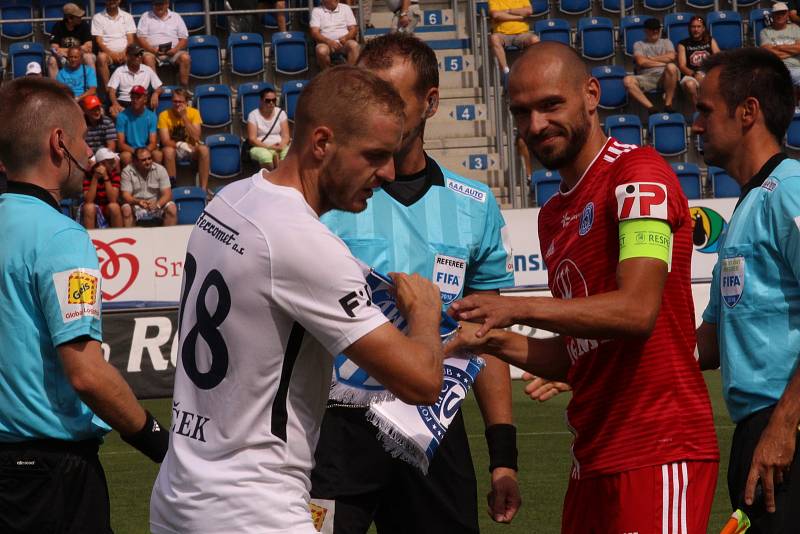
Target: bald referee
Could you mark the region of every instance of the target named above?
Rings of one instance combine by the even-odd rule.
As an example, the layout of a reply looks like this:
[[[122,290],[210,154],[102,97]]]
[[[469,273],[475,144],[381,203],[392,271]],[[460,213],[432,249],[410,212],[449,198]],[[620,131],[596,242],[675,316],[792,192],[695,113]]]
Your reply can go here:
[[[101,350],[100,276],[96,252],[85,230],[59,211],[59,201],[79,191],[90,151],[84,141],[85,123],[68,87],[48,79],[25,77],[14,81],[0,89],[0,159],[8,177],[8,189],[0,198],[0,226],[5,234],[0,249],[0,533],[111,533],[108,489],[97,451],[103,436],[113,427],[124,439],[156,461],[163,459],[169,436],[141,406],[116,370],[104,360]]]

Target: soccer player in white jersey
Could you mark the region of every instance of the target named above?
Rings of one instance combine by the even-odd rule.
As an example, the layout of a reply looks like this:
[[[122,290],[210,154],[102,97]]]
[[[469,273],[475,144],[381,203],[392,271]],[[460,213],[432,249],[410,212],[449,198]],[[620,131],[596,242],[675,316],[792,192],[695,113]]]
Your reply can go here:
[[[189,240],[181,300],[180,337],[175,383],[170,447],[152,492],[150,526],[153,533],[235,533],[314,534],[309,507],[309,475],[327,397],[334,355],[343,352],[407,403],[430,404],[437,398],[442,380],[442,356],[438,328],[441,306],[438,288],[420,276],[394,273],[399,307],[410,325],[407,337],[391,326],[371,300],[362,265],[350,253],[346,246],[318,220],[328,210],[362,211],[374,188],[394,179],[393,155],[401,140],[405,105],[391,85],[363,69],[343,65],[320,74],[305,88],[297,105],[294,142],[283,164],[274,173],[261,172],[229,186],[214,198],[197,222]]]

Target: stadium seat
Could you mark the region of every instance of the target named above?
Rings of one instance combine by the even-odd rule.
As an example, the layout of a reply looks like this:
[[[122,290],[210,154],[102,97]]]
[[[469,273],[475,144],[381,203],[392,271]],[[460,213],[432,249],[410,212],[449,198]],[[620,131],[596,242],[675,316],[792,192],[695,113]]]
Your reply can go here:
[[[644,22],[652,17],[640,15],[632,15],[621,18],[620,29],[622,33],[622,38],[625,56],[633,56],[633,50],[635,42],[645,40]]]
[[[64,198],[60,200],[59,205],[61,213],[71,219],[74,219],[73,209],[77,209],[76,203],[74,199],[70,198]]]
[[[752,40],[755,46],[760,46],[760,32],[766,25],[765,17],[771,13],[770,9],[757,8],[750,11],[749,18],[749,31],[750,31]]]
[[[200,12],[204,11],[203,2],[196,0],[174,0],[174,11],[178,13]],[[205,30],[205,23],[203,15],[181,15],[188,30],[191,33]]]
[[[259,107],[259,103],[260,93],[265,89],[270,89],[275,90],[274,86],[270,83],[266,82],[252,82],[239,85],[237,91],[238,107],[240,111],[242,123],[246,123],[249,115],[252,110]]]
[[[152,0],[128,0],[126,3],[126,9],[134,18],[138,24],[138,19],[146,12],[152,9]]]
[[[601,88],[600,103],[600,107],[606,109],[615,109],[625,106],[628,102],[628,95],[623,83],[623,79],[627,74],[624,67],[620,65],[606,65],[592,68],[591,72],[594,77],[598,79]]]
[[[642,145],[642,123],[637,115],[627,114],[629,115],[611,115],[606,118],[604,128],[606,134],[615,138],[621,143],[635,145]]]
[[[602,10],[606,12],[616,14],[620,12],[620,0],[602,0],[601,5]],[[633,0],[625,0],[625,12],[629,12],[633,7]]]
[[[230,67],[232,73],[241,76],[251,76],[259,74],[264,71],[264,44],[262,36],[256,33],[233,33],[228,38],[228,60]]]
[[[711,182],[713,194],[715,198],[722,198],[737,197],[740,195],[741,189],[738,183],[722,168],[712,166],[708,168],[709,181]]]
[[[674,156],[682,154],[687,151],[686,130],[686,123],[682,114],[678,113],[657,113],[649,117],[648,122],[648,131],[650,143],[662,156]]]
[[[212,84],[198,85],[195,89],[195,100],[196,106],[200,113],[203,126],[213,128],[224,127],[232,123],[231,100],[231,92],[229,86],[220,84],[216,85]]]
[[[671,40],[674,46],[677,48],[678,43],[682,40],[689,37],[689,32],[688,28],[689,22],[693,14],[687,13],[667,13],[664,18],[664,26],[666,30],[666,37]]]
[[[63,16],[63,9],[64,1],[60,0],[42,0],[41,4],[42,8],[42,14],[44,18],[56,18],[61,19]],[[51,35],[56,21],[44,22],[44,31],[47,35]],[[79,1],[77,4],[82,6]]]
[[[87,14],[91,14],[92,15],[100,12],[104,10],[106,6],[106,4],[105,0],[95,0],[94,5],[94,11],[93,13],[89,13],[88,8],[90,7],[89,3],[85,4],[85,7],[87,7]]]
[[[33,24],[29,22],[10,22],[14,20],[33,18],[33,8],[31,2],[20,2],[12,0],[0,1],[0,35],[4,38],[16,40],[30,37],[33,33]]]
[[[699,168],[696,164],[679,162],[681,163],[672,163],[671,166],[677,177],[684,193],[689,200],[696,199],[700,199],[702,196],[701,173]]]
[[[205,208],[206,193],[201,187],[176,187],[172,189],[173,200],[176,204],[178,220],[178,224],[194,224],[197,220]]]
[[[675,0],[643,0],[643,7],[648,10],[653,11],[663,11],[670,10],[674,8],[676,3]]]
[[[538,206],[544,205],[552,196],[558,192],[561,180],[560,174],[556,171],[543,169],[532,172],[531,180],[531,187],[535,192],[536,201]]]
[[[190,75],[195,78],[206,79],[216,77],[221,75],[221,65],[219,40],[215,36],[209,35],[201,35],[199,36],[190,36],[188,40],[188,51],[190,55],[191,61]]]
[[[271,38],[271,54],[275,71],[282,74],[293,75],[299,74],[308,70],[309,66],[307,44],[306,38],[304,32],[279,32],[273,34]]]
[[[738,0],[737,3],[737,9],[754,6],[758,4],[759,4],[760,0]]]
[[[534,23],[534,31],[539,37],[541,41],[553,41],[560,42],[568,46],[571,46],[571,30],[568,20],[554,18],[556,19],[539,20]]]
[[[786,140],[785,144],[789,148],[795,150],[800,150],[800,113],[796,112],[795,113],[787,131]]]
[[[714,0],[685,0],[686,6],[691,7],[697,9],[714,9]]]
[[[210,154],[210,175],[219,178],[225,179],[234,177],[240,174],[241,170],[241,141],[239,137],[235,135],[226,133],[227,134],[215,134],[207,137],[205,143],[208,146]]]
[[[26,75],[26,67],[29,62],[36,61],[42,66],[43,72],[46,72],[45,67],[45,55],[44,48],[40,43],[26,42],[15,42],[10,45],[8,53],[9,58],[8,60],[11,67],[11,75],[12,79]]]
[[[592,4],[591,0],[558,0],[558,8],[560,12],[570,15],[579,15],[588,12],[592,9]]]
[[[531,0],[532,14],[531,16],[535,17],[543,15],[548,15],[550,9],[549,0]]]
[[[740,15],[736,12],[730,11],[717,11],[709,13],[706,21],[711,35],[717,42],[721,50],[735,49],[742,47],[742,23]]]
[[[692,116],[691,123],[689,124],[690,128],[690,134],[693,138],[695,143],[695,147],[698,154],[703,154],[703,143],[702,139],[700,135],[696,135],[693,133],[691,133],[691,127],[697,119],[699,112],[694,112]]]
[[[590,60],[602,60],[613,56],[615,52],[614,27],[610,19],[605,17],[586,17],[579,20],[577,26],[578,41],[580,42],[581,52],[583,57]]]
[[[156,114],[158,115],[163,111],[170,108],[172,104],[171,101],[172,101],[173,91],[177,86],[172,86],[162,85],[162,91],[159,95],[158,105],[156,109]]]
[[[297,100],[304,87],[308,84],[308,80],[293,80],[284,83],[281,89],[282,108],[286,113],[289,121],[293,121],[297,102]]]

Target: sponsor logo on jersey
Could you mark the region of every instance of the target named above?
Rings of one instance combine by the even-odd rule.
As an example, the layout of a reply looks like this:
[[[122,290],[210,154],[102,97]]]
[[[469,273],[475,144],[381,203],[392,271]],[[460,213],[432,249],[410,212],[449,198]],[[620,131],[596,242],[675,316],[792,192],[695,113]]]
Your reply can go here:
[[[721,295],[727,306],[733,308],[740,300],[744,290],[745,274],[745,259],[742,255],[730,258],[725,258],[721,259],[720,272],[720,278],[719,282]]]
[[[434,265],[432,281],[440,290],[442,300],[444,304],[449,304],[455,300],[462,292],[464,285],[467,264],[466,260],[456,257],[438,254],[434,258]]]
[[[584,277],[576,264],[571,259],[564,259],[557,267],[553,278],[554,282],[551,291],[556,298],[567,299],[588,297],[588,287]],[[590,351],[596,349],[599,345],[599,341],[592,339],[585,339],[566,337],[566,347],[571,359],[572,363],[576,363],[580,356]]]
[[[657,183],[637,182],[618,186],[615,190],[618,209],[618,217],[620,221],[631,219],[646,218],[668,220],[667,205],[667,190],[665,185]]]
[[[777,186],[778,186],[778,182],[772,178],[769,178],[763,182],[761,186],[761,188],[762,188],[770,192],[774,191]]]
[[[373,297],[369,285],[365,284],[361,288],[350,292],[339,299],[340,305],[347,315],[352,318],[355,318],[359,309],[369,307],[373,304]]]
[[[588,202],[583,211],[581,218],[579,230],[579,235],[582,236],[586,235],[590,230],[593,224],[594,216],[594,206],[593,202]]]
[[[448,178],[446,182],[447,187],[455,192],[473,199],[482,203],[485,203],[486,199],[486,193],[476,188],[455,180]]]
[[[204,210],[194,225],[199,229],[205,232],[215,240],[229,248],[234,252],[240,255],[244,255],[244,249],[241,244],[236,242],[239,232],[229,226],[219,219]]]
[[[711,208],[695,206],[690,208],[690,216],[692,220],[693,228],[693,244],[698,252],[708,254],[713,254],[717,253],[725,231],[728,225],[727,221],[717,212]]]
[[[571,215],[565,213],[565,214],[562,215],[562,227],[565,228],[573,221],[577,220],[580,216],[576,213]]]
[[[100,271],[93,269],[78,268],[52,274],[52,278],[58,299],[62,319],[65,324],[84,317],[100,318],[100,300],[98,296],[100,292],[101,282]]]

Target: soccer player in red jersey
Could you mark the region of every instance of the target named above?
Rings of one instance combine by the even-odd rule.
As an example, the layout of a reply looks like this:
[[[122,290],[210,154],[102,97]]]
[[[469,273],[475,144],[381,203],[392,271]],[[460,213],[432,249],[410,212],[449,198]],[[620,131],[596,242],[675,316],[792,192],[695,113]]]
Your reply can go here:
[[[705,533],[716,484],[719,458],[710,402],[694,352],[696,339],[690,277],[692,230],[687,201],[672,170],[653,149],[622,144],[603,134],[598,116],[599,86],[575,51],[559,43],[546,42],[531,46],[513,66],[509,81],[509,94],[516,125],[533,155],[549,169],[557,169],[562,177],[560,192],[543,205],[539,217],[539,235],[553,298],[473,295],[451,305],[456,318],[483,324],[466,323],[449,350],[470,347],[494,354],[541,377],[569,382],[574,392],[567,410],[567,422],[574,435],[573,466],[562,518],[562,533]],[[524,324],[558,333],[558,337],[537,340],[499,329],[514,324]]]

